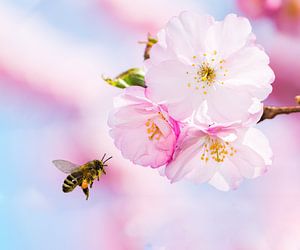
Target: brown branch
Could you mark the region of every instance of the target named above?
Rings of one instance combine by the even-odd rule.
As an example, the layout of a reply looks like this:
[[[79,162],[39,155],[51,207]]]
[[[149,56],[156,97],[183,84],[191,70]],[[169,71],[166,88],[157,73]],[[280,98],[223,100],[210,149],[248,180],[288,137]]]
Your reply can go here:
[[[296,103],[300,105],[300,95],[298,96],[296,96],[295,99]]]
[[[152,47],[156,42],[157,44],[157,39],[156,39],[149,34],[148,33],[147,41],[140,42],[138,43],[142,43],[146,44],[145,50],[144,53],[144,60],[146,60],[150,58],[150,51]]]
[[[270,106],[264,106],[264,111],[262,116],[260,120],[258,121],[260,122],[266,119],[272,119],[276,116],[282,114],[288,114],[293,113],[300,112],[300,102],[300,96],[296,96],[295,99],[297,104],[299,104],[299,105],[295,106],[278,107]]]

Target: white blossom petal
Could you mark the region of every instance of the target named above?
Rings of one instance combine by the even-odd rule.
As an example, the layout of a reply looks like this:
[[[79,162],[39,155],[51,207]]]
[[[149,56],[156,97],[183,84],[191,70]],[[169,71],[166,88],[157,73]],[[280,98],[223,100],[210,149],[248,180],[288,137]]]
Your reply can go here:
[[[215,175],[210,179],[209,184],[222,191],[227,191],[237,189],[240,184],[243,178],[242,177],[239,170],[238,169],[234,164],[234,163],[229,160],[227,160],[221,167],[220,165]]]
[[[230,14],[225,17],[224,22],[217,22],[210,27],[205,38],[205,45],[207,51],[215,51],[213,50],[219,51],[222,55],[225,60],[228,56],[236,52],[247,44],[248,40],[251,36],[251,26],[248,19],[242,17],[238,17],[234,14]]]

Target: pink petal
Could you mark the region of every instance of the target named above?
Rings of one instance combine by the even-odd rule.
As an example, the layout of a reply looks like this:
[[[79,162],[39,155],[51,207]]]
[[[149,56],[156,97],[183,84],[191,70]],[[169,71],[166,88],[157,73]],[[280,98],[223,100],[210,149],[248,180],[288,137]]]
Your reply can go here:
[[[251,95],[263,100],[271,93],[272,89],[271,84],[275,78],[274,73],[269,66],[269,59],[265,52],[257,47],[251,46],[253,47],[248,47],[241,50],[237,53],[228,58],[224,66],[228,71],[226,79],[224,81],[224,85],[237,86],[235,87],[244,86],[249,88]]]
[[[177,147],[171,162],[169,162],[165,169],[165,174],[173,183],[182,179],[188,179],[194,182],[199,183],[207,181],[211,178],[215,171],[215,166],[205,162],[201,161],[201,155],[203,151],[203,147],[204,139],[205,134],[200,131],[191,131],[187,130],[183,131],[178,140]]]
[[[114,140],[116,147],[119,148],[124,158],[129,159],[134,163],[145,166],[158,167],[164,165],[171,159],[174,149],[178,133],[178,126],[176,122],[169,117],[164,108],[154,104],[144,96],[145,91],[138,87],[132,87],[125,90],[125,92],[117,98],[117,103],[121,105],[114,109],[109,115],[108,124],[111,128],[110,133]],[[157,126],[159,130],[158,132],[163,134],[159,137],[149,138],[152,133],[157,133],[157,131],[149,132],[149,126]]]
[[[184,56],[188,60],[192,58],[192,56],[196,55],[204,51],[203,37],[205,36],[208,29],[214,22],[213,17],[206,15],[199,15],[195,13],[186,11],[181,13],[179,17],[174,17],[170,20],[166,26],[166,39],[167,45],[171,47],[174,52],[178,55]]]
[[[228,159],[226,159],[224,163],[218,167],[217,172],[211,179],[209,182],[212,185],[216,188],[222,191],[228,191],[232,189],[236,189],[239,185],[243,179],[237,167]]]
[[[162,29],[157,35],[158,42],[155,44],[153,46],[151,50],[150,59],[147,59],[144,63],[144,64],[147,70],[148,69],[152,66],[158,65],[160,63],[164,61],[172,60],[177,59],[177,57],[173,50],[169,47],[167,46],[166,41],[166,34],[165,29]]]
[[[168,110],[171,116],[178,120],[183,119],[189,116],[193,111],[191,104],[187,99],[192,95],[194,95],[193,91],[187,87],[188,79],[186,72],[190,70],[190,67],[178,61],[172,60],[174,61],[166,61],[156,66],[151,67],[146,74],[146,84],[148,87],[146,91],[146,94],[148,98],[157,103],[165,104],[168,108]]]
[[[262,157],[263,158],[266,165],[271,165],[273,156],[272,150],[270,146],[270,144],[266,136],[259,130],[255,128],[249,128],[246,132],[243,139],[243,144],[247,146]]]
[[[150,101],[145,98],[145,88],[136,86],[132,86],[124,89],[124,92],[119,97],[114,99],[114,105],[115,107],[119,107],[127,105],[134,104],[149,102]]]
[[[182,98],[182,93],[187,92],[188,94],[187,82],[188,84],[188,78],[186,72],[189,71],[190,67],[178,61],[171,60],[169,61],[165,61],[156,66],[151,67],[145,76],[146,80],[146,84],[148,87],[146,91],[146,96],[155,102],[163,102],[168,101],[172,102]]]
[[[203,142],[199,142],[187,148],[179,153],[177,153],[177,157],[170,162],[166,167],[165,172],[166,176],[172,181],[170,182],[175,182],[185,177],[187,173],[188,173],[193,170],[192,169],[196,167],[195,165],[190,163],[191,160],[199,154],[200,148]],[[200,162],[200,156],[198,159],[199,159]]]
[[[231,54],[237,51],[246,45],[251,35],[251,26],[247,18],[239,17],[233,14],[228,14],[225,18],[223,22],[217,22],[208,29],[205,41],[205,46],[207,51],[211,51],[211,52],[215,50],[221,53],[224,59],[225,59]]]
[[[237,152],[232,159],[232,161],[236,166],[239,170],[242,176],[248,178],[253,178],[257,177],[256,174],[258,172],[262,173],[265,172],[266,166],[264,161],[262,157],[254,151],[248,147],[244,146],[245,147],[238,147],[236,148]]]
[[[216,86],[215,91],[211,91],[210,97],[208,101],[208,116],[210,116],[213,121],[222,123],[226,122],[241,121],[245,121],[249,119],[249,115],[248,110],[251,106],[253,102],[251,94],[249,91],[241,90],[238,88],[231,87],[224,84],[223,86]]]

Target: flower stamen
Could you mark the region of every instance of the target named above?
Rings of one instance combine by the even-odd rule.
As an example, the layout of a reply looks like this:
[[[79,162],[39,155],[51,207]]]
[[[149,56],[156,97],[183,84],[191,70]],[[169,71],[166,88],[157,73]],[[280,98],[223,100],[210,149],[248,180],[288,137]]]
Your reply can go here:
[[[220,58],[216,50],[215,50],[210,53],[205,53],[199,56],[192,56],[193,61],[191,65],[195,70],[191,72],[187,71],[186,74],[191,76],[187,84],[187,87],[196,90],[204,90],[200,91],[205,95],[208,93],[208,89],[204,91],[205,87],[210,87],[215,84],[218,83],[223,85],[224,83],[223,79],[227,76],[228,70],[224,68],[225,59]]]
[[[201,160],[207,162],[211,159],[216,162],[219,163],[224,162],[225,158],[229,156],[234,156],[234,154],[238,151],[233,147],[231,146],[229,142],[225,142],[219,139],[209,138],[208,139],[204,144],[202,149],[200,149],[204,151],[201,155]]]
[[[145,124],[147,133],[148,135],[149,140],[153,140],[154,139],[159,140],[163,134],[159,128],[152,119],[148,119]],[[160,118],[164,120],[166,120],[162,114],[160,113],[162,112],[158,112]]]
[[[215,79],[216,75],[215,71],[208,63],[204,62],[201,66],[197,73],[197,74],[201,76],[201,80],[208,83],[208,85],[213,83]]]

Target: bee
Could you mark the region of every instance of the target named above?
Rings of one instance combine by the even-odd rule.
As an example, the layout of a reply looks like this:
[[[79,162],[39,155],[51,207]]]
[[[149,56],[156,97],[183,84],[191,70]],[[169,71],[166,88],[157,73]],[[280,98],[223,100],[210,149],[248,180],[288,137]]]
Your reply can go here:
[[[99,179],[102,174],[106,174],[104,167],[108,166],[106,162],[112,158],[111,156],[105,160],[105,153],[101,160],[96,160],[90,161],[82,165],[78,165],[68,161],[64,160],[54,160],[53,163],[58,169],[65,173],[69,174],[65,179],[62,187],[62,191],[66,193],[73,191],[77,185],[81,187],[86,197],[87,201],[89,197],[89,188],[92,188],[93,183],[96,178],[99,182]]]

